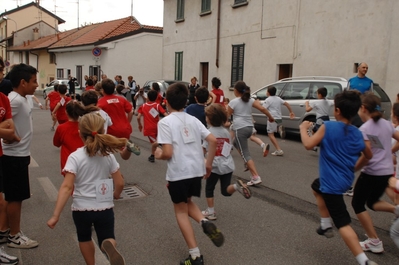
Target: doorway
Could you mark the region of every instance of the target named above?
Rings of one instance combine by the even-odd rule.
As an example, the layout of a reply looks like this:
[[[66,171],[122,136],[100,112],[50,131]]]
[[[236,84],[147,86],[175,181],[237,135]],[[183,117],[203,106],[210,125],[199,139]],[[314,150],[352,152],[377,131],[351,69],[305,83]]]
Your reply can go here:
[[[291,64],[281,64],[279,65],[278,66],[278,80],[280,80],[286,78],[292,77],[292,73],[293,65]]]
[[[201,63],[201,82],[201,86],[205,86],[207,89],[208,87],[209,69],[209,63],[205,62],[207,63]]]

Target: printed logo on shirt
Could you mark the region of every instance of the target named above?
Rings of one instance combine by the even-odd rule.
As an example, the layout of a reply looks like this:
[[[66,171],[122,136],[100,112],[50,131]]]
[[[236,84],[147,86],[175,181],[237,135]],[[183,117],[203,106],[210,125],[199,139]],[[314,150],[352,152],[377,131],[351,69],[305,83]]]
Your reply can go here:
[[[224,145],[225,142],[229,143],[229,139],[227,138],[217,138],[217,144],[215,156],[222,156],[222,153]]]
[[[1,121],[4,117],[6,113],[6,111],[4,107],[0,107],[0,119]]]
[[[108,99],[107,102],[108,104],[119,103],[119,99],[115,98],[113,99]]]

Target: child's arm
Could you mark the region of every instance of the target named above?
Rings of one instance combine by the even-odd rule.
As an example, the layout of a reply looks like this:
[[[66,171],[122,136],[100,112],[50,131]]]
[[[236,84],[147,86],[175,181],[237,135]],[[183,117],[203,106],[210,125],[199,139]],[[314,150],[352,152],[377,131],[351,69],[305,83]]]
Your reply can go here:
[[[52,114],[55,118],[57,112],[61,105],[61,104],[62,103],[58,102],[52,113]]]
[[[120,170],[117,170],[116,172],[112,174],[113,181],[114,185],[114,191],[113,195],[114,199],[119,199],[124,186],[124,180],[120,172]]]
[[[307,101],[305,102],[306,112],[312,111],[310,110],[314,109],[310,106],[309,101]]]
[[[268,110],[260,104],[259,100],[255,100],[253,104],[253,108],[254,107],[263,113],[267,116],[268,116],[270,122],[274,122],[274,119]]]
[[[170,144],[162,144],[162,146],[161,146],[156,142],[152,144],[155,145],[157,145],[154,155],[155,158],[161,160],[168,160],[172,158],[173,152],[173,146]]]
[[[307,150],[311,150],[321,142],[324,136],[325,132],[325,126],[324,124],[311,136],[308,135],[308,130],[311,126],[313,124],[309,121],[303,121],[299,127],[300,128],[300,132],[302,143]]]
[[[204,139],[208,142],[208,149],[206,163],[206,174],[204,177],[205,179],[209,177],[211,173],[212,169],[212,166],[214,158],[216,151],[217,144],[217,140],[214,135],[210,134]]]
[[[130,123],[132,119],[134,114],[134,110],[132,108],[132,112],[131,110],[127,115],[127,118],[129,122]]]
[[[47,225],[51,228],[53,229],[58,222],[59,220],[60,215],[66,203],[71,196],[72,191],[74,186],[75,174],[68,172],[65,175],[64,180],[59,190],[55,209],[54,210],[52,217],[48,220]]]
[[[49,101],[49,97],[47,96],[45,100],[45,109],[47,110],[48,109]]]
[[[43,108],[43,107],[39,100],[33,95],[32,94],[32,98],[37,104],[42,110]]]
[[[139,131],[142,132],[142,129],[143,127],[141,123],[141,116],[142,116],[140,112],[137,117],[138,127],[139,127]]]
[[[364,167],[372,157],[373,155],[371,149],[371,144],[369,140],[365,140],[365,144],[366,146],[364,150],[362,151],[361,155],[357,161],[355,167],[355,171],[357,171]]]
[[[290,105],[288,102],[285,102],[284,105],[286,106],[290,113],[290,119],[294,119],[295,118],[295,114],[294,114]]]
[[[216,96],[213,92],[209,91],[209,95],[212,99],[211,104],[214,103],[215,103],[216,99]]]
[[[396,131],[396,129],[392,137],[397,141],[392,147],[392,153],[396,153],[399,149],[399,131]]]
[[[0,123],[0,138],[2,138],[6,141],[5,142],[9,144],[15,142],[19,142],[20,140],[20,139],[15,133],[14,124],[12,119],[8,119]]]
[[[393,189],[394,189],[399,192],[399,180],[394,177],[391,177],[389,180],[389,187]]]

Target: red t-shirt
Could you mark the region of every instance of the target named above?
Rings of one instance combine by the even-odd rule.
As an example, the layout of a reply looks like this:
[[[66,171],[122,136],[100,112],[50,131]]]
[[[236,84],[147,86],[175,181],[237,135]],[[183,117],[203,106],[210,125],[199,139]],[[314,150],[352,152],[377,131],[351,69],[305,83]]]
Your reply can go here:
[[[0,123],[6,120],[11,119],[12,119],[12,112],[9,100],[9,98],[2,93],[0,93]],[[3,152],[1,144],[0,145],[0,156],[4,155],[3,154]]]
[[[213,88],[212,93],[214,93],[216,97],[215,103],[224,104],[224,93],[222,89],[214,89]]]
[[[71,99],[70,97],[64,96],[66,97],[61,97],[59,101],[57,103],[59,102],[60,103],[60,107],[58,109],[56,113],[56,117],[59,124],[62,124],[68,121],[68,117],[66,113],[66,105]],[[64,98],[64,102],[62,104],[62,98]]]
[[[157,104],[162,104],[163,98],[159,92],[155,101]]]
[[[53,144],[57,147],[61,147],[60,153],[61,169],[61,173],[65,165],[69,155],[76,150],[84,145],[84,144],[79,134],[78,122],[68,121],[59,125],[56,130],[53,139]]]
[[[116,137],[129,139],[132,132],[132,127],[130,123],[127,118],[127,114],[132,112],[132,106],[126,99],[126,98],[114,95],[106,95],[99,99],[97,106],[106,112],[110,117],[112,121],[113,125],[108,128],[107,133]]]
[[[85,91],[94,90],[95,90],[94,86],[86,86]]]
[[[152,136],[156,137],[157,135],[157,125],[159,121],[159,113],[163,114],[166,112],[158,103],[154,102],[147,102],[149,103],[145,103],[138,109],[138,113],[139,113],[144,117],[143,134],[145,136]]]
[[[60,100],[61,98],[59,93],[55,91],[50,92],[47,96],[49,98],[50,104],[49,102],[50,111],[52,112],[57,104]]]

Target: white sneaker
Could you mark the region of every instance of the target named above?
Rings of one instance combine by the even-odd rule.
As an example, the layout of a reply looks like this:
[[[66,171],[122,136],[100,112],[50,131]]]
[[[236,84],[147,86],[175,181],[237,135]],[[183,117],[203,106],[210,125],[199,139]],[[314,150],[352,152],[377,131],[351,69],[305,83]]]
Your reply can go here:
[[[369,251],[375,253],[380,253],[384,252],[384,250],[383,245],[381,240],[377,243],[373,243],[370,238],[369,238],[364,241],[360,242],[359,242],[364,252],[365,251]]]
[[[38,246],[38,242],[30,239],[21,232],[23,231],[20,231],[20,232],[13,236],[9,235],[8,240],[7,246],[10,247],[14,248],[27,249],[33,248]]]
[[[215,220],[217,219],[216,214],[216,212],[212,213],[213,214],[209,213],[208,209],[207,209],[203,211],[202,212],[203,216],[209,220]]]
[[[351,187],[344,193],[343,194],[343,195],[350,196],[352,197],[354,193],[354,189],[355,188]]]
[[[0,250],[0,264],[3,265],[3,264],[12,265],[17,264],[19,262],[18,258],[7,254],[4,249],[4,247],[1,247]]]
[[[261,183],[262,183],[262,181],[260,177],[256,178],[251,178],[251,179],[248,183],[247,181],[247,186],[252,186],[257,185]]]
[[[273,156],[283,156],[284,153],[283,150],[276,150],[275,152],[271,153]]]

